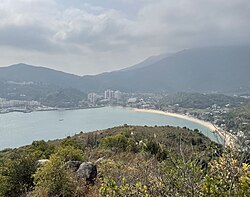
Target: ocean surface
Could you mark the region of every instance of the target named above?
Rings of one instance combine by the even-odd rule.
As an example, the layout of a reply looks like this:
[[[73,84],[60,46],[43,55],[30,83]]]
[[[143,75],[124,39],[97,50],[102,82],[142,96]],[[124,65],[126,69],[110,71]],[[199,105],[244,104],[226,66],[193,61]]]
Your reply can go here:
[[[76,134],[82,131],[85,132],[105,129],[126,124],[131,125],[139,125],[143,126],[145,125],[152,126],[157,125],[161,126],[166,125],[185,127],[192,129],[199,129],[204,134],[214,141],[221,141],[217,134],[215,134],[206,127],[197,123],[187,120],[169,116],[158,114],[143,112],[136,112],[127,108],[117,107],[104,107],[102,108],[97,108],[74,110],[67,110],[49,111],[26,113],[14,113],[0,114],[0,150],[7,148],[13,148],[29,144],[36,140],[50,140],[62,138]]]

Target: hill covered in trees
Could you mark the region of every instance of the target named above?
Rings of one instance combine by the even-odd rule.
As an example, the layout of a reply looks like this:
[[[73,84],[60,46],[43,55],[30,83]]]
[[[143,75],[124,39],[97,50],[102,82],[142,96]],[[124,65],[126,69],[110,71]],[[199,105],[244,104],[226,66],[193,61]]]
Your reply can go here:
[[[194,131],[184,128],[165,126],[157,127],[139,127],[124,125],[124,126],[88,133],[81,133],[65,139],[47,142],[41,141],[35,141],[31,145],[11,150],[5,150],[0,152],[0,196],[37,196],[41,197],[56,196],[174,196],[247,196],[250,192],[249,187],[250,181],[250,172],[249,159],[241,157],[241,153],[225,148],[211,141],[197,130]],[[75,172],[65,166],[68,161],[89,161],[96,163],[98,172],[94,185],[90,185],[83,179],[79,179]],[[45,164],[38,167],[36,162],[40,159],[49,159]]]
[[[230,111],[230,112],[224,115],[223,118],[225,121],[225,125],[227,130],[230,131],[234,131],[232,132],[235,136],[236,134],[240,140],[241,138],[241,142],[245,144],[242,144],[242,146],[244,146],[246,150],[250,151],[250,103],[249,103],[240,107]]]
[[[223,94],[207,94],[193,93],[189,93],[179,92],[181,93],[171,94],[164,97],[160,100],[159,105],[163,106],[173,105],[177,105],[181,107],[186,108],[204,109],[210,107],[214,105],[221,106],[229,105],[231,107],[238,107],[242,105],[242,103],[245,103],[249,101],[248,99],[237,97],[228,96]]]

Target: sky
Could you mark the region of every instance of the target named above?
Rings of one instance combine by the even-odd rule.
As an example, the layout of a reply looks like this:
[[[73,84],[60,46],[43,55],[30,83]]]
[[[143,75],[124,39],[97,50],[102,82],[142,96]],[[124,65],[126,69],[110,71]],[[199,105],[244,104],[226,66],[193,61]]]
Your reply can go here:
[[[28,64],[42,66],[80,75],[95,74],[119,69],[134,65],[150,56],[165,53],[171,53],[188,48],[211,46],[234,45],[250,45],[250,0],[85,0],[0,0],[0,66],[6,66],[22,62]]]

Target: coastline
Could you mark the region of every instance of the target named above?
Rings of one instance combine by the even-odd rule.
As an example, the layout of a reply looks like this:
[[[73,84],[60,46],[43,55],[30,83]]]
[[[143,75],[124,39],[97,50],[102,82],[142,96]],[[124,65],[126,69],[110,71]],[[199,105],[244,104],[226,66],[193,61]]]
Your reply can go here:
[[[1,114],[16,113],[14,112],[19,113],[26,113],[41,112],[52,111],[67,110],[75,110],[86,109],[101,108],[106,106],[101,105],[103,106],[84,107],[64,108],[51,108],[37,109],[31,110],[33,109],[28,110],[22,109],[24,110],[12,110],[6,111],[4,112],[0,111],[0,116]]]
[[[197,123],[206,127],[212,131],[213,132],[214,132],[222,138],[224,144],[222,145],[232,147],[233,149],[236,145],[236,137],[230,133],[219,128],[210,122],[209,122],[193,117],[182,114],[175,113],[171,112],[167,112],[159,110],[149,109],[144,109],[132,108],[133,111],[138,112],[154,113],[163,115],[170,116],[174,117],[191,121]]]

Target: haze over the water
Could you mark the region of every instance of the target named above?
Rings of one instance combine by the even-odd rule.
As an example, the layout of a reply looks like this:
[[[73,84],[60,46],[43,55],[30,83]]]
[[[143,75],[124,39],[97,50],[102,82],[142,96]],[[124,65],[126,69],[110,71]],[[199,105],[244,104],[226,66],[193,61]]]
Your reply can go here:
[[[34,65],[39,65],[80,75],[93,74],[120,69],[139,62],[148,57],[156,54],[173,52],[188,48],[221,45],[241,45],[250,43],[250,0],[214,0],[210,1],[190,0],[180,0],[176,1],[170,0],[107,0],[103,1],[91,0],[18,0],[13,1],[7,0],[0,0],[0,66],[6,66],[21,62]]]

